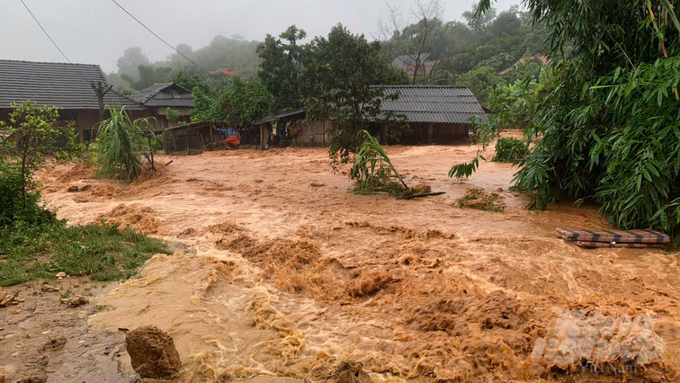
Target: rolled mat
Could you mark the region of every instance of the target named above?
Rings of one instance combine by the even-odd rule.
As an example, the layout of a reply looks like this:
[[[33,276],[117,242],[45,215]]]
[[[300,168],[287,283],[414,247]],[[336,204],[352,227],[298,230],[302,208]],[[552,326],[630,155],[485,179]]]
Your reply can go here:
[[[576,241],[571,241],[578,246],[586,248],[664,248],[667,246],[665,244],[657,243],[627,243],[605,242],[598,242]]]
[[[596,243],[598,242],[608,244],[612,243],[620,244],[624,243],[629,244],[666,244],[670,243],[670,236],[650,229],[621,231],[617,230],[586,230],[559,228],[557,231],[559,237],[565,239],[572,241],[579,241],[589,243]]]

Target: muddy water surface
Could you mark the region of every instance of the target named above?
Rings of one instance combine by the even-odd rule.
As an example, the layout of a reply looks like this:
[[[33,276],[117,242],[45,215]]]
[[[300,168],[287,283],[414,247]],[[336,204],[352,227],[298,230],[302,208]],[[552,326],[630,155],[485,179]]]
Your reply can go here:
[[[486,163],[466,182],[446,178],[450,164],[471,159],[477,148],[464,146],[388,147],[388,153],[409,184],[426,183],[446,195],[408,202],[383,196],[352,196],[345,168],[333,174],[324,149],[274,149],[267,152],[244,151],[214,152],[188,157],[161,158],[158,162],[174,161],[159,174],[128,186],[92,178],[87,168],[65,164],[41,175],[46,197],[62,217],[74,223],[92,223],[102,219],[134,226],[145,233],[186,245],[190,251],[169,256],[159,255],[147,262],[140,278],[128,281],[96,301],[113,309],[90,316],[91,328],[105,330],[154,324],[172,334],[185,366],[178,381],[219,381],[257,377],[315,378],[324,368],[346,361],[361,362],[371,380],[519,381],[545,379],[560,381],[677,381],[680,330],[678,257],[658,250],[580,249],[555,238],[557,227],[600,229],[607,227],[593,208],[556,205],[546,212],[525,211],[526,197],[507,191],[513,172],[510,164]],[[507,208],[501,213],[455,208],[455,201],[473,186],[503,195]],[[80,186],[80,193],[66,192],[71,185]]]

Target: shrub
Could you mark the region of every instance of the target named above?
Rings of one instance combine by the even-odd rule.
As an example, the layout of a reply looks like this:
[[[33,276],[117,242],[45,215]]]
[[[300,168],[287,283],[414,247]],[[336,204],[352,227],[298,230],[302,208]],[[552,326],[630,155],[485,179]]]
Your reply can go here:
[[[514,162],[522,159],[526,157],[529,151],[527,145],[521,140],[514,138],[499,138],[496,143],[495,147],[496,153],[492,161],[497,162]]]

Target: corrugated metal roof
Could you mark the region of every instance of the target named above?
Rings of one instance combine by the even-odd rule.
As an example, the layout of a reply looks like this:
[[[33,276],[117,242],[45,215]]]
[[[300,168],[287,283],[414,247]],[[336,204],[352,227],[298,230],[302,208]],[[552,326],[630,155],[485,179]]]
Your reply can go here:
[[[0,108],[10,108],[12,103],[19,103],[28,99],[41,105],[56,106],[65,109],[91,109],[98,110],[98,101],[91,84],[101,82],[104,86],[108,83],[99,65],[41,62],[35,62],[12,60],[0,60]],[[136,110],[144,110],[143,106],[130,99],[111,90],[104,97],[105,104],[117,107],[126,107]]]
[[[385,99],[382,104],[382,110],[405,115],[409,122],[467,123],[472,116],[476,116],[476,122],[480,124],[488,124],[488,117],[472,92],[466,86],[385,86],[386,95],[398,94],[399,98],[395,100]]]
[[[137,92],[131,95],[130,98],[148,107],[194,107],[193,93],[173,83],[158,83]]]
[[[278,114],[266,116],[259,122],[255,123],[255,125],[257,125],[274,121],[284,117],[286,117],[298,114],[304,114],[305,112],[305,108],[303,107],[299,108],[285,111]]]

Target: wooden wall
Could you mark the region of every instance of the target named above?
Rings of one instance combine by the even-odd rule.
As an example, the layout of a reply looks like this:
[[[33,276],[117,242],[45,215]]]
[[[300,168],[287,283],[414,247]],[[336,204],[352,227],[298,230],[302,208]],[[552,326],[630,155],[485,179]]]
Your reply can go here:
[[[295,146],[328,146],[332,137],[327,132],[332,128],[332,123],[329,119],[324,121],[314,121],[304,125],[302,130],[294,139]]]

